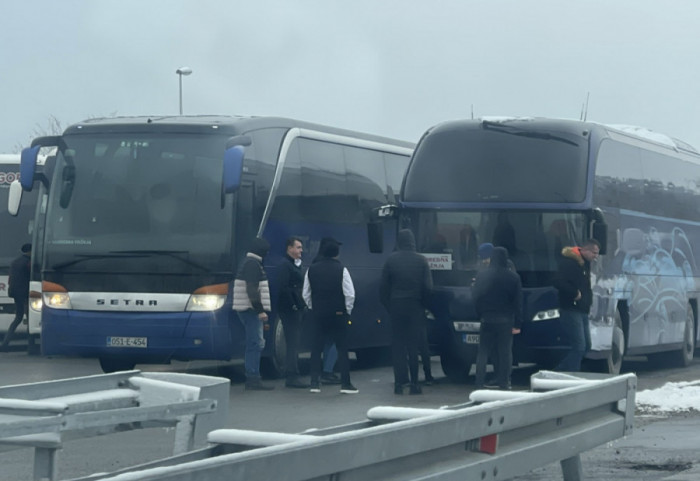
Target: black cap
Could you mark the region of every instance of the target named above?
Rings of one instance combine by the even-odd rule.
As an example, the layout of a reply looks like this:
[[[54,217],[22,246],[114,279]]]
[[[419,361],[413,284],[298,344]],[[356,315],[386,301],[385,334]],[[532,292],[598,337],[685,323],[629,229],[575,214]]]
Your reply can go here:
[[[21,251],[22,253],[26,253],[31,252],[32,248],[32,244],[30,243],[26,243],[21,246]]]
[[[331,237],[325,237],[321,239],[320,245],[319,252],[321,256],[330,258],[335,257],[339,254],[339,246],[343,244]]]

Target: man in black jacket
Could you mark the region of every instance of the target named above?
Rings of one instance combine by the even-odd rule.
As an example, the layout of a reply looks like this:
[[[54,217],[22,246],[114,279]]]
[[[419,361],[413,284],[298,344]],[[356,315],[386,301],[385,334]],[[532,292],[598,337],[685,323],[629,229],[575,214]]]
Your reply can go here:
[[[305,306],[302,295],[303,282],[302,259],[303,245],[300,238],[292,236],[286,240],[286,251],[284,259],[279,267],[278,283],[279,289],[277,308],[284,330],[286,345],[286,379],[285,386],[291,388],[309,388],[308,384],[301,381],[299,377],[298,360],[298,353],[303,313]]]
[[[312,264],[307,271],[304,281],[303,297],[312,314],[313,342],[310,361],[311,381],[311,392],[320,392],[321,352],[326,341],[331,340],[335,342],[338,353],[338,365],[341,376],[341,393],[352,394],[359,392],[351,383],[347,345],[347,333],[349,317],[354,305],[355,295],[354,285],[348,271],[338,259],[340,243],[333,238],[324,238],[321,242],[324,247],[319,261]]]
[[[590,277],[591,262],[599,256],[600,244],[596,239],[589,239],[580,247],[565,247],[562,252],[558,273],[554,280],[554,286],[558,291],[560,310],[560,324],[570,344],[570,350],[555,369],[559,371],[576,372],[580,371],[582,359],[591,346],[591,342],[588,317],[592,301],[592,293]]]
[[[416,252],[415,239],[411,229],[401,229],[397,237],[397,250],[389,256],[383,267],[380,288],[380,299],[390,314],[392,330],[392,355],[395,384],[394,389],[395,394],[403,394],[403,387],[408,384],[410,378],[410,394],[421,394],[421,389],[418,383],[418,353],[424,338],[426,301],[432,288],[432,278],[427,259]]]
[[[512,367],[512,349],[513,335],[519,333],[522,320],[522,289],[520,277],[508,268],[508,251],[502,247],[495,247],[492,252],[488,268],[480,271],[477,275],[473,290],[473,297],[477,313],[481,320],[479,345],[476,364],[476,387],[484,387],[487,360],[490,352],[496,353],[494,364],[496,371],[495,381],[500,389],[510,389],[510,375]]]
[[[246,390],[269,390],[274,388],[262,384],[260,373],[260,360],[265,341],[263,336],[264,326],[268,321],[268,313],[271,309],[269,289],[269,283],[262,262],[270,247],[268,242],[264,239],[257,237],[252,241],[251,246],[236,275],[233,290],[233,307],[245,329],[245,358]]]
[[[5,335],[0,349],[4,350],[6,349],[17,328],[28,311],[29,293],[30,271],[31,244],[24,244],[21,248],[21,254],[11,262],[8,283],[9,284],[8,295],[14,299],[15,309],[15,316]]]

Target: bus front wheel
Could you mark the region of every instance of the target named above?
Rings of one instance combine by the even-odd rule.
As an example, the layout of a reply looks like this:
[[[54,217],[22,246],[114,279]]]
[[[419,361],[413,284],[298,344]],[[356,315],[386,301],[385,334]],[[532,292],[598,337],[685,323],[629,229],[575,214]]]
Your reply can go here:
[[[440,354],[440,361],[442,370],[445,375],[451,382],[463,384],[467,382],[471,367],[471,363],[466,360],[458,353],[450,349],[445,349]]]
[[[135,363],[127,360],[116,358],[112,358],[106,357],[99,359],[100,367],[104,373],[109,373],[121,371],[129,371],[134,369]]]

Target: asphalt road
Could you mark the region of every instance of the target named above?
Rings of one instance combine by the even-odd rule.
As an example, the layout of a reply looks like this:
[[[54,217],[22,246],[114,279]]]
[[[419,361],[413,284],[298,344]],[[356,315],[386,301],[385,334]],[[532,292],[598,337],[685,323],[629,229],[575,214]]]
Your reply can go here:
[[[167,365],[141,365],[136,368],[145,371],[174,371],[227,377],[231,379],[230,406],[226,427],[292,433],[314,428],[330,427],[363,420],[368,409],[380,405],[419,407],[438,407],[466,402],[472,389],[470,385],[452,384],[442,377],[438,360],[434,357],[433,370],[440,383],[424,387],[424,394],[416,396],[393,394],[393,374],[389,366],[352,371],[352,381],[360,390],[359,394],[351,395],[340,394],[337,386],[323,386],[320,395],[303,390],[286,389],[282,380],[266,381],[276,388],[267,392],[244,391],[241,363],[192,362]],[[582,456],[585,479],[606,480],[625,480],[700,479],[700,473],[688,478],[677,478],[692,473],[694,466],[700,466],[700,413],[664,418],[637,417],[635,432],[630,436],[588,452]],[[174,430],[150,429],[66,442],[59,456],[58,467],[59,479],[68,479],[98,472],[106,472],[171,455]],[[93,360],[29,356],[23,352],[0,353],[0,385],[31,383],[64,378],[101,374],[97,361]],[[625,370],[637,373],[639,390],[656,388],[669,381],[684,381],[700,379],[700,360],[695,360],[688,369],[656,369],[640,359],[626,362]],[[27,448],[0,454],[0,480],[19,481],[32,479],[33,452]],[[518,480],[562,480],[561,471],[557,463],[534,471]],[[528,389],[530,375],[537,370],[529,365],[514,371],[513,381],[515,389]]]

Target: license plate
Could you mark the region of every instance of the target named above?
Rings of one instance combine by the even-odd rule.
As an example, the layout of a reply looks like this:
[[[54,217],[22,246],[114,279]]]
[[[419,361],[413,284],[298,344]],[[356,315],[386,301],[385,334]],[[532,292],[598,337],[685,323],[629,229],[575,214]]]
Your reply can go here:
[[[147,348],[147,337],[116,337],[112,336],[107,338],[107,347],[118,347],[141,348]]]
[[[479,334],[463,334],[463,342],[469,344],[479,344],[480,337]]]

